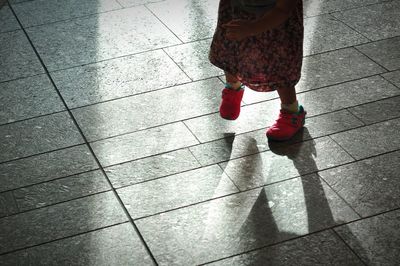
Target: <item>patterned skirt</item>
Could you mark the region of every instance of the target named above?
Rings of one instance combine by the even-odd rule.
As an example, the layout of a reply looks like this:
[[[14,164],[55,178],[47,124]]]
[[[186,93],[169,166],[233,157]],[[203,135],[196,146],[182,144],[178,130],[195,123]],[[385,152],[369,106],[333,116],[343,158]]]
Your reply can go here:
[[[283,24],[277,28],[263,33],[257,36],[253,36],[240,41],[232,41],[225,38],[226,31],[220,26],[234,19],[241,19],[252,20],[257,19],[257,15],[248,13],[233,7],[230,0],[220,0],[218,15],[218,22],[210,48],[209,59],[212,64],[231,74],[236,76],[240,81],[248,87],[256,91],[266,92],[275,90],[279,88],[285,88],[294,87],[300,79],[303,53],[303,5],[301,0],[297,1],[296,7],[290,18]]]

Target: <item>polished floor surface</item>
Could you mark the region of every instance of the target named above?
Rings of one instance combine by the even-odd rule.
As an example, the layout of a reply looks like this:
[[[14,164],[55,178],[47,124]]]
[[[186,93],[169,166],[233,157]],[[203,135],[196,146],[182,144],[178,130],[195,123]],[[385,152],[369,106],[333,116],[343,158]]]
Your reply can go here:
[[[218,114],[223,79],[222,72],[208,62],[207,55],[217,16],[218,0],[8,0],[0,12],[0,265],[372,265],[399,265],[400,251],[400,0],[304,0],[305,39],[302,78],[297,87],[299,100],[308,111],[306,126],[293,140],[285,143],[267,143],[264,130],[275,120],[279,110],[279,100],[276,93],[257,93],[246,89],[240,118],[235,121],[223,121]]]

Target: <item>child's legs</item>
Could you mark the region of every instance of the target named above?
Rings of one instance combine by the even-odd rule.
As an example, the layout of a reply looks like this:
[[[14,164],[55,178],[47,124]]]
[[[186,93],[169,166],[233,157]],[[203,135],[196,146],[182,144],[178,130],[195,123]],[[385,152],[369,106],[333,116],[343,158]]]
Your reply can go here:
[[[278,94],[280,98],[282,104],[287,105],[295,103],[297,100],[296,94],[295,87],[290,87],[288,88],[281,88],[277,89]]]
[[[237,77],[225,71],[225,76],[226,82],[230,85],[232,89],[236,90],[240,88],[242,84],[241,83],[237,78]]]

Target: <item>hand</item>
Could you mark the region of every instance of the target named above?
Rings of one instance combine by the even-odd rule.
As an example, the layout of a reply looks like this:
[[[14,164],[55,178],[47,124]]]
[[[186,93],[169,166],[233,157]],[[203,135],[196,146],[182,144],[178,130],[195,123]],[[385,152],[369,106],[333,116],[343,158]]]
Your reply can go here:
[[[221,26],[225,29],[226,29],[226,37],[230,40],[240,41],[250,36],[254,35],[253,30],[254,26],[252,22],[251,21],[243,20],[233,20]]]

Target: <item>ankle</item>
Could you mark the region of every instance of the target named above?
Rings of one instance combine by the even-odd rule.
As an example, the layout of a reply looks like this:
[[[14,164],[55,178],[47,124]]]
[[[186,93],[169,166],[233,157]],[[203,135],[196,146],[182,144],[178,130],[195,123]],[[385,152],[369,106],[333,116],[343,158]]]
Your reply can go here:
[[[286,104],[281,103],[281,109],[285,110],[286,111],[291,113],[295,113],[299,112],[299,104],[297,100],[294,103]]]
[[[239,81],[235,82],[228,82],[225,84],[225,88],[227,88],[233,90],[240,91],[238,90],[244,89],[244,85]]]

